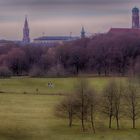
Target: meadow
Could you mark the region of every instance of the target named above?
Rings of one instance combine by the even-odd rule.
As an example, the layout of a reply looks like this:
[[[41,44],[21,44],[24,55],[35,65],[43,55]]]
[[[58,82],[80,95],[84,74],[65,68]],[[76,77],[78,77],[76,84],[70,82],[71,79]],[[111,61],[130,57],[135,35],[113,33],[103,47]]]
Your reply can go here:
[[[67,125],[68,121],[63,119],[57,118],[54,114],[54,109],[57,104],[62,100],[64,95],[69,93],[74,92],[74,84],[78,78],[41,78],[16,77],[9,79],[0,79],[0,140],[80,140],[124,140],[140,140],[140,119],[137,123],[137,129],[133,130],[131,128],[131,124],[129,120],[121,120],[121,130],[115,130],[115,124],[113,124],[113,129],[111,130],[107,129],[107,123],[103,120],[105,120],[104,116],[101,118],[97,118],[96,124],[97,128],[96,135],[89,131],[84,133],[81,130],[80,124],[76,122],[74,123],[74,127],[70,128]],[[108,78],[102,77],[97,77],[93,78],[88,78],[92,87],[93,85],[100,94],[105,85],[113,78],[109,77]],[[120,78],[116,77],[115,79],[119,82],[125,82],[126,78]],[[54,85],[53,89],[48,87],[48,83],[51,81]]]

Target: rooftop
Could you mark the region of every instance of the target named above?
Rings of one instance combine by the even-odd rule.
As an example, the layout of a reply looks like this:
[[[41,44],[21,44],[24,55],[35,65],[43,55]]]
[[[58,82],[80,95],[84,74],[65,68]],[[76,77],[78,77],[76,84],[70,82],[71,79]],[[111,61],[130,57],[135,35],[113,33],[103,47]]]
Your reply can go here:
[[[134,12],[138,13],[139,12],[139,8],[135,7],[132,9],[132,12],[136,13]]]
[[[140,29],[124,28],[111,28],[108,33],[117,34],[128,34],[126,33],[136,34],[140,35]]]
[[[75,37],[65,36],[44,36],[40,37],[35,39],[33,39],[37,41],[38,40],[59,40],[63,41],[72,40],[79,39],[79,37]]]

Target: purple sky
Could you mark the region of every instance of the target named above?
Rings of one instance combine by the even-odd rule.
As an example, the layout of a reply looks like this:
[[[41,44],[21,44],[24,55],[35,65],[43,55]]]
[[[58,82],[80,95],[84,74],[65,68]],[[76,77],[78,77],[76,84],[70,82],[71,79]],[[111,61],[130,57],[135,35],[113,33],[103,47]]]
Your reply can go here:
[[[135,6],[140,7],[140,0],[0,0],[0,39],[4,39],[19,40],[22,38],[22,32],[25,15],[28,15],[29,22],[30,28],[30,35],[32,39],[42,35],[43,33],[46,35],[69,35],[71,31],[73,35],[80,35],[81,26],[84,26],[88,35],[95,33],[103,32],[107,32],[111,27],[131,27],[131,9]]]

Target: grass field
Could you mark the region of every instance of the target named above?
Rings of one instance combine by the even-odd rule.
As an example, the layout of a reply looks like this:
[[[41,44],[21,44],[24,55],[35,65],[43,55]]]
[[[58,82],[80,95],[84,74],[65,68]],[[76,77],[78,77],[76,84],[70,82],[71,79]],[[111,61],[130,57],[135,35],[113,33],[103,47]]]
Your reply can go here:
[[[137,122],[138,129],[132,131],[130,122],[127,120],[121,124],[121,130],[115,130],[115,125],[113,130],[107,129],[107,125],[104,121],[103,122],[104,118],[98,118],[96,123],[97,127],[97,132],[94,136],[91,131],[84,133],[79,129],[81,128],[79,124],[75,123],[75,125],[72,129],[67,126],[67,120],[62,120],[55,117],[54,112],[54,108],[57,104],[63,97],[58,94],[59,93],[67,94],[74,91],[74,84],[77,78],[54,78],[50,79],[44,78],[13,78],[11,79],[0,79],[0,93],[1,91],[0,98],[0,140],[140,140],[140,121]],[[100,92],[103,88],[112,78],[88,78],[92,86],[93,86]],[[50,81],[54,84],[54,88],[50,89],[46,84]],[[127,78],[116,78],[116,80],[124,82]],[[36,94],[36,89],[38,89],[39,95]],[[22,94],[26,92],[28,94]],[[125,124],[125,127],[122,125]]]
[[[22,77],[20,78],[16,77],[18,78],[4,79],[0,79],[0,90],[1,92],[12,93],[24,93],[24,92],[32,94],[36,94],[36,89],[38,89],[39,94],[51,94],[51,95],[56,93],[56,94],[60,93],[65,94],[65,93],[69,93],[73,92],[74,88],[74,85],[77,79],[78,78],[28,78]],[[100,78],[87,78],[92,86],[98,90],[98,91],[102,90],[105,85],[114,78],[111,77],[105,78],[106,77],[102,77]],[[118,78],[117,77],[115,78],[118,82],[122,82],[125,81],[126,78]],[[54,88],[48,88],[48,82],[50,82],[50,81],[54,84]]]

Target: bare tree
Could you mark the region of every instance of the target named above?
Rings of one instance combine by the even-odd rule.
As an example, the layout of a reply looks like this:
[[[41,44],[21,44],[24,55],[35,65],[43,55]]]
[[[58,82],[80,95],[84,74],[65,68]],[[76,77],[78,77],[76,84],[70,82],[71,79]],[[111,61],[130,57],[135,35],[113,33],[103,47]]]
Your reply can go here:
[[[126,109],[127,111],[126,113],[129,119],[130,118],[132,121],[132,128],[135,129],[136,127],[136,121],[140,116],[140,105],[139,101],[140,97],[138,90],[138,85],[135,83],[129,82],[126,88],[126,91],[124,95]]]
[[[86,93],[87,87],[87,81],[86,83],[84,79],[80,79],[79,81],[78,79],[78,83],[75,88],[76,88],[76,97],[77,101],[75,102],[77,102],[77,106],[79,106],[79,112],[76,113],[80,116],[78,117],[80,117],[83,131],[85,131],[85,126],[84,122],[86,117],[87,119],[87,103],[88,103],[86,99],[87,95]]]
[[[91,89],[88,82],[86,79],[80,79],[79,78],[78,83],[76,86],[76,95],[75,97],[77,106],[78,106],[77,114],[79,117],[81,121],[83,131],[85,131],[85,123],[88,119],[89,118],[93,132],[95,133],[95,124],[94,119],[95,121],[95,116],[97,109],[97,96],[95,90]]]
[[[64,117],[68,118],[69,122],[69,127],[72,127],[73,117],[74,113],[74,109],[75,103],[72,95],[67,95],[56,107],[55,113],[57,116]]]
[[[118,86],[117,84],[115,88],[114,86],[114,108],[115,106],[114,110],[115,108],[114,112],[115,120],[116,118],[117,129],[120,129],[119,122],[121,109],[120,111],[121,103],[121,101],[124,89],[122,84],[121,82]]]
[[[80,119],[82,128],[83,131],[87,130],[85,128],[85,123],[90,121],[93,132],[95,133],[95,117],[97,109],[97,105],[98,101],[97,96],[95,91],[91,89],[89,85],[87,80],[85,79],[83,79],[79,78],[77,82],[75,88],[75,93],[70,94],[64,97],[64,98],[56,107],[56,115],[61,117],[61,118],[65,117],[68,118],[69,122],[69,125],[71,128],[73,121],[74,118],[79,119]]]
[[[114,107],[115,109],[114,104],[114,94],[116,91],[116,83],[113,81],[111,81],[104,90],[103,93],[104,91],[103,95],[102,110],[103,113],[108,116],[109,120],[109,128],[112,128],[112,120],[114,112]]]
[[[96,113],[98,106],[98,100],[96,92],[94,90],[90,90],[92,91],[89,91],[88,98],[89,96],[89,101],[90,107],[89,105],[90,111],[90,117],[92,129],[95,134],[95,121],[94,123]]]

